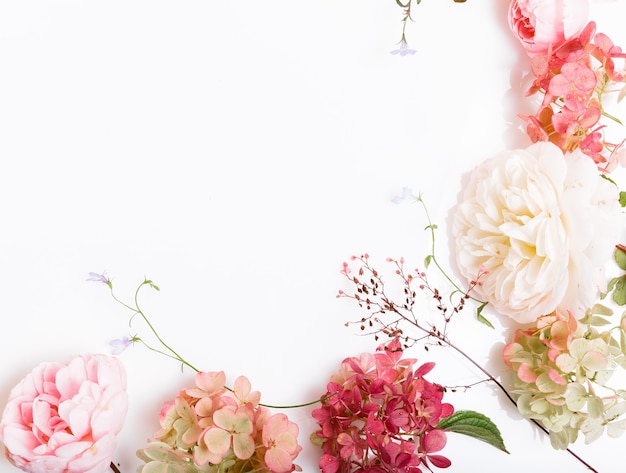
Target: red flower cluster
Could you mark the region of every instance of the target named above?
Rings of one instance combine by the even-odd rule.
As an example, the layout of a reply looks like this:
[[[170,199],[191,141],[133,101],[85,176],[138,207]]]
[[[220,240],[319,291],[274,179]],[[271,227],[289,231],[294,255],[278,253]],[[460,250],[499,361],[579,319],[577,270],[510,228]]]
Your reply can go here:
[[[451,465],[450,459],[434,453],[440,451],[446,445],[446,433],[436,427],[440,420],[451,415],[454,410],[452,405],[442,402],[443,388],[426,380],[423,376],[433,369],[434,363],[426,363],[413,370],[416,359],[402,359],[402,348],[399,340],[395,339],[390,342],[380,346],[375,354],[368,353],[345,359],[342,363],[339,372],[332,376],[323,399],[322,407],[314,410],[312,414],[321,428],[312,435],[313,440],[322,445],[323,453],[319,465],[322,473],[421,473],[420,464],[430,471],[429,463],[442,469]]]
[[[592,20],[578,36],[567,41],[547,54],[533,57],[531,66],[535,79],[527,94],[543,93],[544,98],[536,114],[531,116],[521,115],[527,121],[527,132],[532,141],[549,141],[557,145],[565,152],[571,152],[578,148],[584,153],[592,158],[602,171],[609,171],[618,163],[616,153],[621,147],[622,143],[616,144],[606,142],[602,130],[604,126],[598,124],[603,113],[602,104],[602,96],[611,86],[626,82],[623,74],[616,69],[614,60],[618,58],[625,59],[626,55],[604,34],[595,32],[596,25]]]

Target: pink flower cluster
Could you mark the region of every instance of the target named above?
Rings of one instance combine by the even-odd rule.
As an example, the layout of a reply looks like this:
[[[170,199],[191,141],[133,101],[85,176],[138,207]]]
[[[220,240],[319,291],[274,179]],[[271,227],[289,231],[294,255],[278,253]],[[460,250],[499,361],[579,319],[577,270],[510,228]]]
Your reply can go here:
[[[530,116],[526,115],[520,116],[526,121],[528,134],[532,141],[549,141],[560,147],[563,152],[570,152],[579,148],[585,154],[592,158],[600,170],[606,172],[612,170],[618,163],[622,143],[610,143],[605,138],[600,120],[603,114],[602,100],[604,93],[613,90],[618,84],[626,84],[624,73],[616,68],[615,59],[626,59],[626,54],[603,33],[596,33],[596,26],[594,22],[589,22],[581,33],[553,48],[549,48],[547,53],[534,56],[531,61],[531,69],[535,79],[527,94],[543,94],[543,100],[536,113]]]
[[[157,471],[166,464],[171,466],[171,471],[188,471],[187,466],[194,464],[198,467],[220,465],[219,471],[262,471],[274,473],[285,473],[302,470],[292,462],[302,449],[297,441],[299,427],[282,413],[271,415],[268,409],[260,405],[260,392],[252,390],[248,379],[242,376],[235,381],[233,390],[229,390],[224,387],[226,381],[224,372],[199,372],[196,377],[196,387],[181,390],[175,400],[165,403],[160,414],[160,430],[154,435],[158,442],[137,453],[146,461],[145,471]],[[170,450],[164,454],[164,448]]]
[[[423,378],[433,368],[435,363],[426,363],[413,370],[416,359],[403,359],[400,341],[395,340],[380,346],[375,354],[365,353],[358,357],[347,358],[342,363],[339,372],[332,376],[323,399],[323,405],[311,413],[321,428],[312,435],[313,441],[322,445],[323,451],[319,464],[322,473],[417,473],[422,472],[420,465],[430,471],[430,464],[443,469],[451,465],[450,459],[435,453],[443,449],[446,443],[446,433],[436,427],[440,420],[451,415],[454,410],[452,405],[442,401],[444,388]]]

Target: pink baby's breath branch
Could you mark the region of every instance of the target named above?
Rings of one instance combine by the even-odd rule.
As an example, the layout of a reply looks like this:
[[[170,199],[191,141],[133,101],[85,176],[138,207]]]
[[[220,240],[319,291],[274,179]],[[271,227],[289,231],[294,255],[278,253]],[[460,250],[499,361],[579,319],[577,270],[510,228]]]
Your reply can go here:
[[[406,348],[426,339],[434,339],[436,345],[449,347],[483,374],[486,378],[465,388],[488,381],[494,383],[512,404],[517,408],[517,402],[499,380],[462,349],[449,339],[445,328],[451,317],[438,290],[429,285],[425,273],[416,269],[414,274],[405,272],[403,259],[396,260],[388,257],[387,261],[395,266],[394,272],[402,280],[405,298],[401,303],[397,303],[386,295],[384,281],[377,270],[369,264],[369,255],[365,254],[361,256],[353,256],[351,260],[361,262],[356,275],[352,275],[352,270],[346,262],[340,272],[357,288],[353,294],[349,294],[344,291],[339,291],[337,297],[352,299],[369,312],[369,316],[363,317],[360,321],[347,322],[346,325],[359,325],[362,332],[368,325],[372,329],[369,333],[378,340],[379,332],[391,338],[401,338]],[[438,309],[444,320],[444,331],[438,330],[434,324],[424,325],[414,311],[417,293],[413,286],[417,281],[420,290],[427,290],[432,296]],[[464,291],[459,303],[453,308],[453,313],[459,313],[463,308],[466,300],[470,298],[469,291],[480,284],[479,278],[487,273],[482,268],[477,275],[477,279],[470,282],[468,290]],[[591,471],[598,473],[594,468],[569,448],[565,450]],[[405,322],[423,334],[417,337],[406,334],[403,329]],[[535,419],[529,420],[549,436],[549,431]]]

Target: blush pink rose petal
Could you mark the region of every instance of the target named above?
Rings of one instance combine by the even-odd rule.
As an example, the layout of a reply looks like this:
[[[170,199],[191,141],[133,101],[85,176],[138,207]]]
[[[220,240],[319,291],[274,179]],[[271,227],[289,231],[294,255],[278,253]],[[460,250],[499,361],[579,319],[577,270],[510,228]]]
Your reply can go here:
[[[125,371],[118,359],[109,356],[88,354],[75,357],[67,364],[48,362],[39,365],[13,388],[0,422],[0,439],[4,444],[7,457],[16,467],[31,473],[102,473],[108,469],[116,446],[116,436],[122,428],[128,406]]]
[[[589,0],[513,0],[510,4],[508,14],[509,27],[530,56],[547,54],[549,50],[557,47],[565,41],[576,37],[583,29],[588,22],[589,14]]]

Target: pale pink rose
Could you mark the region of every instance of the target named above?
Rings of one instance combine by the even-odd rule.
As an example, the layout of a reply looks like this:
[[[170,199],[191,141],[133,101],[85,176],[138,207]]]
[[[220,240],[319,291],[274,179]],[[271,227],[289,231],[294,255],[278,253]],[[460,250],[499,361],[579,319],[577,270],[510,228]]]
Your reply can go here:
[[[67,364],[49,362],[40,364],[13,388],[0,422],[0,439],[4,444],[7,457],[16,467],[31,473],[103,473],[108,469],[116,446],[116,436],[122,428],[127,411],[126,376],[124,368],[116,358],[104,355],[82,355],[74,358]]]
[[[509,7],[508,18],[510,27],[514,34],[518,38],[525,49],[530,56],[546,54],[550,48],[554,49],[565,41],[577,36],[588,22],[589,12],[589,5],[588,0],[512,0]]]
[[[496,311],[521,323],[533,322],[540,316],[549,314],[558,309],[570,312],[579,319],[595,301],[605,282],[603,267],[611,257],[623,223],[619,201],[619,191],[615,185],[600,176],[593,161],[578,150],[566,155],[553,143],[541,142],[524,149],[505,151],[479,165],[472,174],[453,216],[452,228],[456,242],[456,260],[461,274],[470,281],[476,278],[479,272],[487,269],[488,273],[480,277],[480,285],[475,289],[477,297],[487,301]]]

